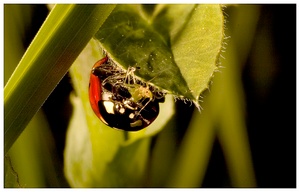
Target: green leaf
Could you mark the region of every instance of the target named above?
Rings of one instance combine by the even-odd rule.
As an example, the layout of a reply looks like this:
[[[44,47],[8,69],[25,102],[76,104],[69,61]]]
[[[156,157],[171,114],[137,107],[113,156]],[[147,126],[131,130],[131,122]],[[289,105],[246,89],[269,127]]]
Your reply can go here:
[[[4,148],[6,153],[14,142],[18,137],[33,116],[38,110],[60,80],[65,74],[73,62],[113,9],[115,5],[56,5],[49,15],[47,19],[43,25],[23,57],[18,66],[4,88],[4,138],[5,136]]]
[[[102,180],[100,180],[99,185],[102,187],[143,187],[144,181],[145,171],[147,168],[147,164],[149,157],[149,150],[151,138],[147,138],[145,139],[141,139],[129,145],[124,145],[120,146],[119,150],[115,155],[113,160],[108,163],[103,174]]]
[[[192,11],[188,23],[185,24],[181,32],[177,32],[181,35],[174,33],[174,37],[171,36],[173,52],[176,64],[177,64],[187,83],[189,88],[196,99],[198,101],[201,92],[208,88],[208,83],[213,76],[213,73],[217,70],[217,66],[219,63],[219,57],[223,39],[223,14],[220,6],[216,5],[197,5]],[[173,13],[177,15],[179,13]]]
[[[101,43],[103,48],[114,61],[121,64],[126,69],[130,66],[139,67],[141,68],[134,73],[138,76],[140,76],[145,80],[153,84],[164,89],[170,88],[173,93],[177,92],[182,95],[186,93],[187,85],[180,73],[179,69],[176,65],[171,51],[164,39],[143,19],[139,13],[138,6],[130,5],[119,5],[112,13],[111,17],[108,18],[96,35],[96,37]],[[188,92],[185,94],[189,97],[193,96]],[[166,78],[171,78],[173,81],[166,81]],[[174,74],[178,75],[177,78],[173,78]]]
[[[148,9],[146,5],[141,6],[137,5],[118,5],[111,15],[101,27],[96,37],[100,42],[103,48],[112,60],[126,69],[130,66],[139,67],[134,74],[138,77],[178,97],[190,99],[198,106],[199,97],[202,91],[206,89],[211,78],[217,67],[220,51],[222,47],[223,33],[223,14],[220,5],[159,5],[154,8],[151,5]]]

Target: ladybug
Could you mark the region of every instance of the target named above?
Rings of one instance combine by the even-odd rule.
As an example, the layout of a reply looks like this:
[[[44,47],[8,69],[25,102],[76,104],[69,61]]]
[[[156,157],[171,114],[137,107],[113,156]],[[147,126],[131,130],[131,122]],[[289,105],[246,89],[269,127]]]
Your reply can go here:
[[[96,62],[93,67],[90,75],[89,94],[89,98],[91,106],[94,112],[101,121],[110,127],[127,131],[138,131],[150,125],[155,120],[159,113],[159,102],[164,102],[164,93],[156,89],[152,86],[139,80],[135,79],[133,74],[136,68],[130,67],[126,72],[117,66],[111,61],[108,60],[108,56],[104,58]]]

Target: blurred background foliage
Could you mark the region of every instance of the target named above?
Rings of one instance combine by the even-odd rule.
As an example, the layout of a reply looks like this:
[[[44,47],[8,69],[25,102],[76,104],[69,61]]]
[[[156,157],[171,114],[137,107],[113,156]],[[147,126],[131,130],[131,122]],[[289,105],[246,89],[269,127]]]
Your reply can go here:
[[[152,139],[149,160],[149,166],[145,187],[296,187],[296,9],[296,5],[288,4],[269,5],[227,5],[224,12],[226,18],[225,41],[221,62],[223,67],[215,76],[210,90],[203,93],[203,109],[200,114],[193,106],[180,101],[176,101],[176,113],[169,126]],[[72,87],[70,78],[67,74],[56,88],[4,158],[4,169],[5,187],[70,187],[63,174],[63,155],[66,130],[72,112],[69,97]],[[4,86],[31,41],[49,12],[46,5],[4,5]]]

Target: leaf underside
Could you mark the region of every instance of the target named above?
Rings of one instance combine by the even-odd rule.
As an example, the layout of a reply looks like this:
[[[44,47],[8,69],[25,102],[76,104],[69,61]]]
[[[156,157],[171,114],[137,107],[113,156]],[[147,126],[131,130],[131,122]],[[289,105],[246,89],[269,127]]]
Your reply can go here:
[[[146,5],[141,6],[137,5],[119,5],[114,10],[110,16],[101,27],[95,36],[111,59],[121,66],[126,70],[129,66],[138,67],[135,73],[136,76],[178,97],[190,99],[197,105],[200,93],[207,88],[213,74],[217,67],[220,51],[222,46],[223,32],[223,16],[221,7],[218,5],[158,5],[154,9],[149,11]]]

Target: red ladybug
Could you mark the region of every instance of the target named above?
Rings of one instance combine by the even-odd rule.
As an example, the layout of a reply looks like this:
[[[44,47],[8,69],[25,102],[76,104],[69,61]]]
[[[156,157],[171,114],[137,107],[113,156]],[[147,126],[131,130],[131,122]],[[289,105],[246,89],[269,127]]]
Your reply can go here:
[[[143,82],[140,81],[134,78],[133,71],[125,71],[116,66],[112,61],[108,61],[108,57],[106,57],[96,62],[92,69],[90,76],[89,93],[90,104],[94,112],[102,122],[111,127],[127,131],[138,131],[150,125],[155,120],[159,113],[159,102],[164,102],[164,94]]]

